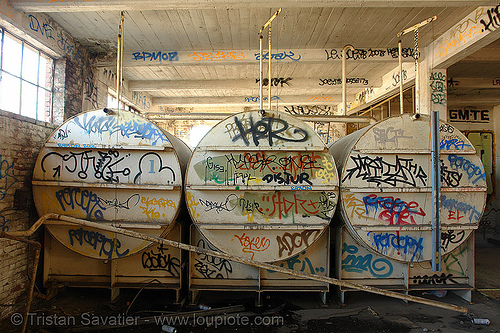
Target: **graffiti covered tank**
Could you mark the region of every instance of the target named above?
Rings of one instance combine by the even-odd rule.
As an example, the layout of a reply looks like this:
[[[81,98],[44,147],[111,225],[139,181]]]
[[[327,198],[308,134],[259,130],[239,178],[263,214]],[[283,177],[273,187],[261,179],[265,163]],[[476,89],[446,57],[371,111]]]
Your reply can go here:
[[[419,118],[405,114],[383,120],[349,135],[333,143],[329,148],[339,167],[339,176],[341,180],[341,215],[350,233],[358,242],[379,253],[393,259],[408,262],[430,261],[432,249],[432,207],[430,117],[423,115]],[[450,253],[464,243],[478,225],[486,204],[486,176],[481,162],[473,146],[462,133],[449,124],[440,122],[441,191],[440,195],[441,245],[442,254]]]
[[[195,148],[187,169],[185,190],[186,200],[193,222],[206,239],[221,251],[255,260],[269,262],[286,259],[298,254],[314,243],[326,229],[335,211],[338,197],[338,181],[337,170],[332,156],[319,136],[306,124],[286,114],[268,111],[263,114],[257,111],[238,113],[224,120],[211,129]]]
[[[33,188],[35,203],[38,214],[55,213],[104,223],[138,231],[156,236],[166,235],[179,213],[181,205],[183,173],[191,152],[188,146],[172,135],[164,131],[148,120],[134,113],[121,110],[104,109],[82,113],[68,120],[56,129],[46,142],[37,159],[33,176]],[[101,230],[66,224],[56,221],[49,221],[47,228],[51,235],[71,250],[88,257],[99,259],[117,259],[134,254],[150,246],[149,242]]]

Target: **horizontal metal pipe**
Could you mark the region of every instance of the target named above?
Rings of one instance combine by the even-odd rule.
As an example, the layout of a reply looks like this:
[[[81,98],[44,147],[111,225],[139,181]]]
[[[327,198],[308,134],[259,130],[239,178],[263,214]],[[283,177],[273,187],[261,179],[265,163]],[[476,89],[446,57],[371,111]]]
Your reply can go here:
[[[468,313],[468,309],[464,307],[454,305],[392,291],[348,282],[329,277],[292,270],[267,263],[250,260],[241,257],[194,246],[175,241],[152,236],[121,228],[113,227],[102,223],[98,223],[53,213],[48,213],[41,217],[29,230],[22,232],[10,232],[11,235],[24,235],[28,236],[35,232],[47,219],[55,219],[94,228],[116,233],[131,237],[162,244],[200,254],[204,254],[237,262],[294,276],[326,283],[333,284],[339,286],[391,297],[404,300],[464,313]]]
[[[146,112],[141,114],[152,120],[223,120],[234,115],[234,113],[215,113],[217,112],[209,113],[168,113],[150,112]],[[353,117],[337,115],[323,115],[319,116],[303,115],[292,115],[295,117],[303,121],[316,122],[328,122],[351,123],[375,123],[376,119],[369,117]]]

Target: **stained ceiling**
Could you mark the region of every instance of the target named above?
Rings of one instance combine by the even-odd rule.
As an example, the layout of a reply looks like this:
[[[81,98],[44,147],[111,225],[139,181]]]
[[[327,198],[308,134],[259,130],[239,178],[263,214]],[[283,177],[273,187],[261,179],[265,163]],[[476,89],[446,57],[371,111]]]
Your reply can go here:
[[[397,33],[437,14],[438,19],[419,30],[419,47],[424,48],[479,6],[495,6],[495,1],[345,1],[319,0],[287,1],[243,0],[238,2],[219,0],[206,1],[200,0],[169,1],[95,0],[52,1],[46,0],[10,0],[10,5],[17,10],[27,12],[43,12],[51,17],[81,43],[103,54],[96,65],[113,69],[116,65],[116,44],[121,10],[125,11],[124,20],[124,75],[130,90],[145,92],[151,97],[154,106],[189,107],[199,111],[209,107],[254,107],[258,105],[259,87],[259,29],[282,6],[282,11],[272,23],[271,97],[274,103],[293,105],[321,104],[336,105],[342,102],[340,79],[342,75],[341,49],[349,43],[357,49],[347,52],[346,71],[349,82],[347,86],[347,100],[352,101],[364,88],[380,86],[384,75],[399,65],[394,53],[398,40]],[[449,103],[478,104],[483,102],[477,93],[488,96],[488,103],[500,104],[500,97],[497,90],[481,86],[476,79],[493,80],[500,76],[500,42],[495,43],[448,67],[448,77],[460,78],[462,85],[452,86],[449,92]],[[413,62],[414,34],[406,34],[401,39],[406,53],[405,62]],[[268,51],[268,29],[263,32],[264,56]],[[264,84],[268,78],[267,59],[264,63]]]

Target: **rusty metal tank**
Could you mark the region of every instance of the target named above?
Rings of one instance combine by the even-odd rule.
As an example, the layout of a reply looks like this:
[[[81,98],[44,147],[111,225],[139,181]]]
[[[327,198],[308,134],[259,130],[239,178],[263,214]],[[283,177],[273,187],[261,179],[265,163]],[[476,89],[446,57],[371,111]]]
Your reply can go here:
[[[204,237],[216,248],[226,253],[266,262],[283,260],[298,254],[314,243],[326,229],[335,211],[338,198],[338,177],[334,159],[319,136],[306,124],[290,115],[271,111],[250,111],[236,114],[222,121],[212,128],[194,149],[186,174],[185,195],[189,212],[195,225]]]
[[[340,187],[340,211],[342,218],[350,233],[358,243],[383,255],[404,262],[419,262],[432,260],[432,207],[430,117],[423,115],[419,117],[405,114],[397,117],[388,118],[349,135],[333,143],[329,148],[339,167]],[[442,254],[450,253],[464,243],[477,227],[485,207],[487,187],[484,169],[474,147],[461,132],[448,123],[440,122],[439,131],[440,139],[441,190],[440,194],[441,248]]]
[[[164,236],[171,230],[183,204],[183,175],[191,153],[190,148],[180,140],[140,115],[125,110],[101,109],[80,114],[68,120],[56,129],[48,139],[38,155],[33,174],[33,190],[35,203],[38,214],[55,213],[94,221],[137,231],[156,236]],[[135,254],[149,246],[149,242],[101,230],[66,224],[56,221],[48,221],[47,228],[51,235],[68,248],[85,256],[98,259],[118,259]]]

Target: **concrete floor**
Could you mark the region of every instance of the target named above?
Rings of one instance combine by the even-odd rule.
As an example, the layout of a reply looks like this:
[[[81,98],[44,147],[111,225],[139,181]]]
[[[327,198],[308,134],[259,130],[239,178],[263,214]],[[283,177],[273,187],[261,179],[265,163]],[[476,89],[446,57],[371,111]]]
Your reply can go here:
[[[432,299],[467,307],[471,313],[481,318],[487,318],[492,322],[489,326],[472,324],[469,318],[457,312],[415,303],[407,304],[400,300],[361,292],[346,292],[346,305],[339,304],[334,291],[329,294],[327,307],[323,306],[319,295],[314,293],[265,293],[263,307],[255,307],[256,293],[204,292],[200,294],[200,303],[209,305],[214,309],[221,307],[243,305],[245,308],[224,317],[216,318],[212,316],[204,318],[194,315],[185,316],[191,321],[183,323],[176,322],[175,326],[178,333],[187,332],[270,332],[282,333],[307,332],[321,333],[326,332],[468,332],[478,330],[484,332],[500,332],[500,247],[478,239],[476,246],[476,290],[473,295],[473,303],[469,305],[449,292],[445,297],[425,296]],[[160,324],[135,325],[124,328],[116,328],[115,323],[128,323],[136,324],[133,319],[142,316],[153,316],[169,312],[178,317],[187,311],[201,311],[193,306],[180,307],[173,304],[174,294],[170,291],[160,291],[144,290],[134,302],[138,290],[123,290],[117,302],[109,303],[109,291],[96,289],[72,289],[65,290],[49,301],[37,298],[32,306],[29,331],[33,333],[85,332],[162,332]],[[20,326],[13,326],[10,322],[12,318],[7,318],[0,327],[0,332],[20,332]],[[94,326],[99,319],[101,324],[105,317],[115,329],[104,330]]]

